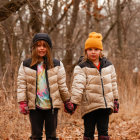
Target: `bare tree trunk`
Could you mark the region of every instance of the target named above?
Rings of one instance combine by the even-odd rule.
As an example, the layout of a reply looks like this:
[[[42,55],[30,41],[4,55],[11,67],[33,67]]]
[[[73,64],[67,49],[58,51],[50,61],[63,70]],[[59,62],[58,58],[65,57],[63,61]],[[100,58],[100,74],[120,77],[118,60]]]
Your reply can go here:
[[[116,18],[117,19],[113,22],[111,19],[111,23],[110,27],[104,36],[103,41],[104,42],[105,42],[110,33],[114,28],[117,24],[118,22],[117,23],[118,19]],[[124,0],[120,5],[120,16],[126,6],[127,4],[128,3]],[[109,14],[110,13],[111,14],[110,9],[109,7]],[[109,6],[109,2],[108,1],[108,6]],[[117,9],[116,10],[117,12]],[[111,17],[112,17],[113,16],[111,16]],[[121,23],[120,24],[121,26]]]
[[[68,75],[67,76],[68,82],[69,84],[70,80],[72,69],[71,70],[72,66],[73,54],[72,44],[71,46],[72,42],[72,39],[75,27],[76,27],[77,18],[78,16],[79,6],[80,0],[74,0],[73,5],[72,17],[71,18],[70,23],[71,24],[67,25],[66,34],[66,53],[63,61],[66,69],[66,71]]]
[[[41,20],[40,15],[41,15],[43,14],[39,13],[40,7],[39,9],[40,5],[40,2],[38,1],[33,1],[31,2],[28,0],[28,4],[30,8],[31,17],[30,20],[30,25],[33,32],[34,33],[32,34],[37,33],[41,31],[41,25],[43,24]]]
[[[25,0],[10,0],[12,1],[8,2],[4,5],[0,7],[0,22],[6,19],[13,13],[19,10],[23,5],[27,3],[27,1]]]
[[[22,9],[19,13],[19,20],[21,25],[20,28],[21,26],[22,36],[22,42],[21,40],[22,44],[21,46],[22,46],[18,54],[18,64],[19,62],[18,66],[19,65],[21,61],[20,62],[21,56],[23,51],[25,50],[25,58],[29,58],[31,55],[30,41],[29,40],[30,35],[29,26],[30,26],[26,21],[25,23],[22,17],[22,13],[25,9],[26,8],[22,8]],[[27,41],[24,41],[25,40]]]
[[[117,4],[116,8],[117,14],[117,34],[118,44],[118,48],[120,52],[122,49],[122,36],[121,32],[122,28],[121,27],[121,9],[120,0],[117,0]]]
[[[0,49],[0,61],[1,59],[0,64],[0,78],[1,80],[3,73],[4,75],[4,66],[6,62],[4,58],[5,58],[4,47],[2,40],[0,43],[1,44]],[[3,39],[3,36],[1,34],[0,37],[1,38]]]
[[[94,0],[94,14],[93,12],[94,16],[94,20],[95,18],[94,24],[95,26],[94,31],[99,32],[100,32],[100,21],[99,17],[100,13],[100,10],[98,6],[98,0]]]
[[[53,9],[52,12],[52,21],[53,27],[56,23],[58,18],[58,0],[55,0],[54,3]],[[58,45],[57,40],[59,34],[57,33],[59,32],[57,26],[56,26],[52,34],[52,38],[56,38],[52,41],[54,42],[53,45],[54,43],[53,48],[57,49],[55,48],[57,48],[57,43]],[[54,51],[53,53],[53,57],[55,55]]]
[[[54,3],[53,9],[52,12],[52,20],[53,24],[56,23],[56,22],[58,18],[58,0],[55,0]]]
[[[86,1],[87,5],[86,14],[86,28],[85,35],[88,36],[89,32],[89,22],[91,17],[90,8],[90,1],[88,1],[90,0]]]
[[[62,20],[63,20],[67,13],[69,8],[70,8],[73,3],[73,0],[72,1],[72,2],[66,6],[64,12],[61,17],[57,20],[53,26],[49,29],[48,33],[51,33]]]

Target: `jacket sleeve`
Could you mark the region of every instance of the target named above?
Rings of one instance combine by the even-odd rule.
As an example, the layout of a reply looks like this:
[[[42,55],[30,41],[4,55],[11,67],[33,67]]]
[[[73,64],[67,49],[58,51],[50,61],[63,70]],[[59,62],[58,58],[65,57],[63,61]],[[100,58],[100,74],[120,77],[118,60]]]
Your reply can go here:
[[[26,90],[27,86],[26,88],[26,78],[24,69],[23,64],[23,62],[22,62],[19,69],[17,80],[17,101],[19,102],[23,101],[27,101]]]
[[[79,105],[81,104],[82,96],[83,96],[83,92],[85,88],[86,82],[86,75],[84,71],[82,70],[80,66],[76,66],[74,70],[73,76],[73,80],[71,90],[72,95],[71,98],[71,102],[76,104]]]
[[[117,82],[116,74],[114,66],[112,66],[111,81],[112,79],[112,87],[114,99],[118,99],[119,98],[118,95]]]
[[[58,84],[61,97],[63,102],[69,99],[70,99],[70,95],[66,84],[66,75],[64,67],[62,62],[60,62],[60,66],[58,70]]]

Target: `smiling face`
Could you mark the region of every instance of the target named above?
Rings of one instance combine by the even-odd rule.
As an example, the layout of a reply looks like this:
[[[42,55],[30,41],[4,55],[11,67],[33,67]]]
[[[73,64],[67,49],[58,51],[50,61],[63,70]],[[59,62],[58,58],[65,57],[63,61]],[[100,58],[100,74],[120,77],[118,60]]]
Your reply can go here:
[[[46,42],[42,40],[40,41],[38,41],[36,45],[36,47],[37,55],[42,58],[44,56],[47,54],[48,48],[46,45]]]
[[[100,57],[101,50],[96,48],[91,48],[87,49],[87,56],[89,60],[90,60],[94,63],[98,61],[99,61],[99,57]]]
[[[43,61],[45,61],[45,63],[43,64],[47,64],[48,68],[52,68],[54,67],[53,62],[52,55],[52,51],[50,47],[46,41],[40,40],[36,42],[32,45],[32,61],[31,66],[35,66],[34,65]],[[46,58],[48,59],[45,59]]]

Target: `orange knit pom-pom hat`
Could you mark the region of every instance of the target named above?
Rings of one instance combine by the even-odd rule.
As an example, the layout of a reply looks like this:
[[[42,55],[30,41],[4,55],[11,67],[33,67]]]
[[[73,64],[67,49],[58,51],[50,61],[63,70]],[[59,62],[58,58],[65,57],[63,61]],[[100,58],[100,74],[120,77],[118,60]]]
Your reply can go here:
[[[103,50],[102,39],[102,35],[100,33],[92,32],[88,34],[90,35],[89,36],[85,43],[85,50],[89,49],[90,48],[96,48],[102,50]]]

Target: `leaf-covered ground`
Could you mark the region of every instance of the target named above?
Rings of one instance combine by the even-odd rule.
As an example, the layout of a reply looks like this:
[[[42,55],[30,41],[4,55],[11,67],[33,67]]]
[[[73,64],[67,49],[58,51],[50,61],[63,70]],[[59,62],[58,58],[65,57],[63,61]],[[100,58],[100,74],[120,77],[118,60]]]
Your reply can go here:
[[[17,105],[11,102],[7,102],[6,104],[1,102],[0,105],[0,140],[28,140],[28,139],[30,135],[30,125],[28,117],[29,116],[25,116],[19,113],[19,110],[17,109]],[[140,109],[138,109],[138,104],[137,107],[129,109],[124,107],[126,106],[122,106],[118,114],[113,114],[110,116],[109,133],[111,140],[140,140]],[[83,130],[83,121],[84,120],[80,119],[79,110],[75,112],[75,114],[71,116],[63,112],[63,110],[60,110],[58,120],[58,125],[57,134],[60,139],[61,140],[82,140],[84,128]],[[95,140],[97,140],[98,135],[96,130],[95,136]],[[43,140],[45,140],[45,135],[43,135]]]
[[[109,133],[111,140],[140,140],[140,109],[136,108],[133,110],[128,110],[120,109],[120,112],[117,114],[113,114],[110,116]],[[66,118],[70,118],[65,121],[63,125],[59,125],[58,128],[58,135],[61,140],[72,140],[70,139],[77,140],[82,140],[83,134],[83,121],[80,119],[76,119],[75,120],[76,116],[73,116],[72,119],[70,116]],[[95,139],[96,140],[98,139],[97,131],[96,130]]]

